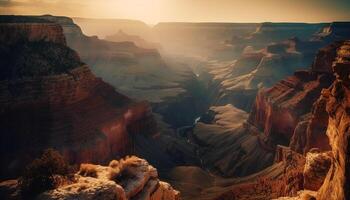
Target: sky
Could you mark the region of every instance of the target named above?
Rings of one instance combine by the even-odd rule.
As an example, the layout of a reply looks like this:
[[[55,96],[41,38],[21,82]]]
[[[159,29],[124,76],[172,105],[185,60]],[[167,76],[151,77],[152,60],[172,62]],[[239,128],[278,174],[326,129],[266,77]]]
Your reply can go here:
[[[268,21],[273,22],[319,22],[342,21],[350,21],[350,0],[0,0],[0,14],[33,15],[47,14],[74,17],[103,18],[117,18],[141,20],[149,24],[155,24],[159,22],[170,21],[185,22],[264,22]]]

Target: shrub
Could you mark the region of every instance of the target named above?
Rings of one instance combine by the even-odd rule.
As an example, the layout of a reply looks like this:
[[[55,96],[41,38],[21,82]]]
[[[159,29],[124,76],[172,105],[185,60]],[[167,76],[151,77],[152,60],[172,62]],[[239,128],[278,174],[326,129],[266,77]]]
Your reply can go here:
[[[131,179],[135,177],[137,172],[136,169],[136,168],[138,165],[140,159],[138,157],[134,156],[127,156],[126,158],[122,159],[120,161],[114,160],[112,160],[109,164],[110,169],[109,170],[109,179],[115,181],[119,183],[122,183],[123,180]]]
[[[93,164],[83,163],[80,166],[79,175],[87,177],[92,177],[96,178],[97,176],[97,166]]]
[[[64,180],[70,172],[70,168],[68,164],[60,153],[52,149],[48,149],[44,151],[41,157],[34,160],[27,166],[22,176],[19,181],[21,191],[24,197],[27,198],[33,197],[47,190],[53,189],[57,187],[61,183],[63,178]]]

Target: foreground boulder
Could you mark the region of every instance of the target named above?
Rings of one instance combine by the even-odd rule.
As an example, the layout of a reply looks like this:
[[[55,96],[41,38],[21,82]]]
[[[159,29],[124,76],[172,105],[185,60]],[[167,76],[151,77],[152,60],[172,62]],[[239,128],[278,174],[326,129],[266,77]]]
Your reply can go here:
[[[108,166],[94,165],[89,166],[97,173],[92,177],[80,175],[82,170],[75,175],[76,182],[71,184],[65,185],[53,190],[48,191],[38,196],[37,199],[42,200],[69,200],[73,199],[90,200],[114,200],[118,199],[123,200],[129,199],[138,200],[178,200],[180,197],[179,192],[173,189],[168,183],[162,182],[158,179],[158,174],[156,169],[150,165],[149,165],[147,161],[136,157],[131,157],[124,160],[123,162],[131,162],[133,163],[128,165],[128,170],[132,171],[133,175],[132,177],[128,176],[123,176],[116,181],[111,179],[110,173],[114,169],[112,165]]]
[[[331,163],[331,156],[332,156],[330,152],[319,153],[315,152],[309,152],[306,157],[306,161],[304,169],[304,189],[306,189],[316,191],[321,187],[330,167]]]

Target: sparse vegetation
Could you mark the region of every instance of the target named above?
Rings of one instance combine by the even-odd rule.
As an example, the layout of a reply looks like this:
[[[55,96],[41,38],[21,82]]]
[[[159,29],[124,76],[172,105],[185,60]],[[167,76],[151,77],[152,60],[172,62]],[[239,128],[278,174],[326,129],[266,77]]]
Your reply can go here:
[[[35,196],[43,192],[48,190],[53,189],[62,184],[67,178],[71,171],[69,164],[65,160],[61,154],[57,151],[53,149],[48,149],[44,151],[41,157],[36,159],[26,167],[25,171],[23,175],[19,181],[20,187],[24,198],[30,198]]]
[[[87,177],[92,177],[96,178],[97,176],[97,166],[93,164],[84,163],[80,165],[79,175]]]
[[[119,183],[122,183],[122,180],[125,180],[134,178],[136,175],[136,167],[138,166],[139,158],[135,156],[127,156],[127,157],[118,161],[116,160],[112,160],[109,164],[110,169],[109,174],[109,179],[115,181]]]

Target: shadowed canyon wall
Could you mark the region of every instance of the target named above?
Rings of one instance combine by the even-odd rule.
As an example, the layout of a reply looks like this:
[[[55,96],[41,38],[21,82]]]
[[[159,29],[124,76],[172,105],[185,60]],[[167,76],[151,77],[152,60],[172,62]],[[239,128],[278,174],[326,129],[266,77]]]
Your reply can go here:
[[[1,103],[2,107],[0,115],[1,133],[1,156],[7,164],[1,166],[1,178],[17,175],[26,163],[36,156],[45,148],[52,147],[59,149],[69,161],[76,163],[85,162],[107,162],[110,158],[131,153],[133,149],[130,139],[132,134],[151,134],[156,132],[156,126],[150,113],[150,106],[146,103],[136,103],[125,96],[116,92],[114,88],[95,76],[86,65],[81,62],[78,54],[66,46],[64,35],[60,26],[48,21],[23,21],[20,17],[14,21],[9,22],[4,19],[0,22],[1,39],[6,41],[1,43],[1,63],[3,67],[1,81]]]

